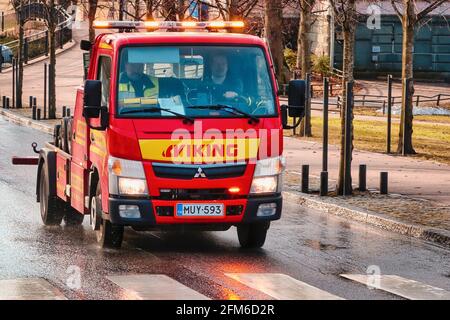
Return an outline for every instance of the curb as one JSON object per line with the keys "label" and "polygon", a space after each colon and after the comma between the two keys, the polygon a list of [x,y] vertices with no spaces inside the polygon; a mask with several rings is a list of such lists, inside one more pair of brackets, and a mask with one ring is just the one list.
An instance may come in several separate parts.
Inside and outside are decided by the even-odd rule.
{"label": "curb", "polygon": [[392,218],[385,217],[380,214],[375,212],[354,207],[325,202],[320,200],[313,196],[293,191],[284,191],[283,194],[286,200],[298,203],[310,208],[319,210],[336,216],[355,221],[360,222],[386,230],[411,237],[433,242],[448,248],[450,248],[450,232],[446,230],[428,227],[415,224],[408,224]]}
{"label": "curb", "polygon": [[16,124],[32,128],[39,131],[52,135],[54,130],[53,127],[48,125],[49,124],[42,123],[32,119],[20,116],[17,115],[10,111],[7,111],[3,109],[0,109],[0,115],[2,115],[10,121]]}

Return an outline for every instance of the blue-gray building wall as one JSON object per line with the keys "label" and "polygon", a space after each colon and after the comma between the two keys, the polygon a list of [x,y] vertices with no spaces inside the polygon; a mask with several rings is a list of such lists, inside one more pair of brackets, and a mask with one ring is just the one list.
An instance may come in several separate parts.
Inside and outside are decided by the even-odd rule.
{"label": "blue-gray building wall", "polygon": [[[368,28],[365,23],[359,23],[356,30],[355,57],[355,75],[373,75],[390,73],[401,74],[402,50],[402,28],[400,20],[397,16],[382,16],[381,24],[381,28],[372,30]],[[418,28],[415,33],[414,54],[414,71],[416,77],[425,78],[432,78],[439,77],[450,78],[450,17],[436,17],[424,25]],[[341,69],[342,67],[342,44],[338,39],[335,43],[335,55],[334,59],[335,67]]]}

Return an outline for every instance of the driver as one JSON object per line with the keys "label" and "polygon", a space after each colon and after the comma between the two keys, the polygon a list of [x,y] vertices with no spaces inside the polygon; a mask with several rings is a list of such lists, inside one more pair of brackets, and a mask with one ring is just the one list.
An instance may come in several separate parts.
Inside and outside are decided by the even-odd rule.
{"label": "driver", "polygon": [[125,65],[125,72],[121,73],[119,79],[119,98],[121,99],[146,97],[147,98],[153,98],[157,99],[159,95],[159,82],[158,78],[150,76],[144,73],[144,63],[131,63],[127,62]]}
{"label": "driver", "polygon": [[211,72],[211,77],[206,79],[207,85],[211,92],[214,99],[215,100],[233,99],[241,95],[243,91],[243,85],[241,80],[231,77],[229,71],[228,59],[226,55],[222,54],[219,54],[212,57],[210,68]]}

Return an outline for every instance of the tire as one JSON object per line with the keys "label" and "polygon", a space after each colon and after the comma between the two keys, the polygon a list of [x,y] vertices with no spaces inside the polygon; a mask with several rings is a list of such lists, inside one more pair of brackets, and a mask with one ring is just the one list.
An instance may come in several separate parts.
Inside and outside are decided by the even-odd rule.
{"label": "tire", "polygon": [[[102,248],[120,248],[122,244],[123,239],[124,227],[120,225],[116,225],[105,219],[101,219],[99,228],[96,232],[97,241]],[[97,213],[102,212],[101,195],[101,189],[99,181],[96,188],[95,203],[95,209]],[[93,206],[91,205],[91,211]]]}
{"label": "tire", "polygon": [[39,188],[40,202],[40,207],[41,217],[44,224],[49,226],[60,225],[62,221],[64,215],[63,202],[56,197],[49,196],[49,185],[47,176],[46,171],[42,166],[40,174],[40,184]]}
{"label": "tire", "polygon": [[67,151],[65,151],[69,154],[71,154],[72,148],[73,133],[72,130],[73,120],[72,118],[68,118],[66,126],[66,130],[67,146],[66,145]]}
{"label": "tire", "polygon": [[84,220],[84,215],[80,213],[71,207],[67,207],[65,211],[64,218],[63,218],[66,225],[69,226],[78,226],[82,224]]}
{"label": "tire", "polygon": [[59,148],[61,147],[60,135],[61,127],[61,126],[62,125],[58,124],[54,126],[54,131],[53,135],[54,139],[54,145]]}
{"label": "tire", "polygon": [[69,125],[70,119],[68,118],[63,118],[61,121],[60,135],[61,149],[65,152],[70,154],[70,150],[69,143],[71,140],[69,140],[69,129],[70,123]]}
{"label": "tire", "polygon": [[270,222],[263,222],[261,223],[245,224],[237,226],[238,239],[242,248],[260,248],[264,245],[266,238],[267,232],[270,226]]}

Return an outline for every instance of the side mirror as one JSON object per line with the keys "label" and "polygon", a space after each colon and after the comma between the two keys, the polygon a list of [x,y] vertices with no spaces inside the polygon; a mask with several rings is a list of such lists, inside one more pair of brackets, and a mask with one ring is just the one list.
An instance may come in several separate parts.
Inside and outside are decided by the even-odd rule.
{"label": "side mirror", "polygon": [[98,118],[100,115],[101,102],[102,94],[102,85],[101,81],[97,80],[86,80],[84,87],[84,101],[83,116],[87,118]]}
{"label": "side mirror", "polygon": [[281,105],[281,117],[283,129],[290,129],[288,125],[288,106],[286,105]]}
{"label": "side mirror", "polygon": [[301,118],[304,116],[305,110],[305,96],[306,84],[304,80],[291,80],[289,83],[288,93],[289,117]]}
{"label": "side mirror", "polygon": [[80,45],[80,49],[84,51],[90,51],[92,47],[92,43],[90,41],[86,40],[81,40]]}
{"label": "side mirror", "polygon": [[102,85],[101,81],[97,80],[86,80],[84,87],[84,97],[83,116],[87,120],[92,119],[96,119],[100,118],[101,126],[99,127],[92,127],[89,123],[89,121],[86,121],[91,129],[101,130],[105,130],[108,125],[108,111],[106,107],[101,105],[102,95]]}

